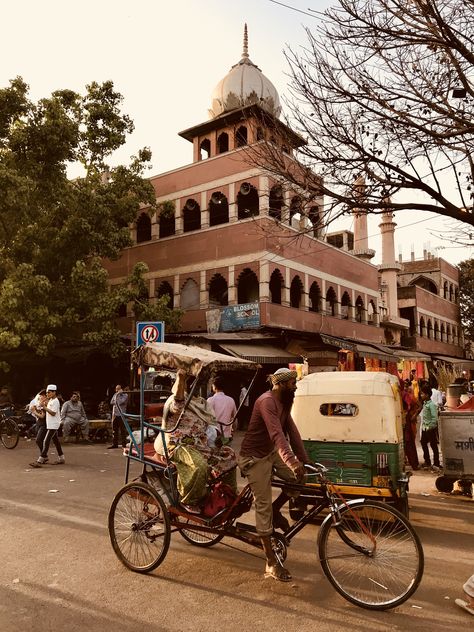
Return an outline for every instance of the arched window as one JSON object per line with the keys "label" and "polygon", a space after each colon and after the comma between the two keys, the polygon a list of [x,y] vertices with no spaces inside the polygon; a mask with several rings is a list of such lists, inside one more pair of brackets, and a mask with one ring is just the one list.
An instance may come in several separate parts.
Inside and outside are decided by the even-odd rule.
{"label": "arched window", "polygon": [[446,331],[447,341],[449,343],[453,342],[452,341],[452,332],[451,327],[448,323]]}
{"label": "arched window", "polygon": [[361,296],[358,296],[355,305],[355,311],[356,319],[359,323],[363,321],[364,308],[364,304],[362,299]]}
{"label": "arched window", "polygon": [[279,185],[275,185],[270,189],[269,200],[269,216],[281,222],[282,216],[282,209],[284,201],[282,187]]}
{"label": "arched window", "polygon": [[284,280],[280,270],[277,269],[272,272],[270,279],[269,287],[270,295],[270,302],[277,304],[281,304],[282,300],[282,290],[284,286]]}
{"label": "arched window", "polygon": [[456,287],[455,286],[454,293],[454,302],[457,303],[459,302],[459,289]]}
{"label": "arched window", "polygon": [[220,154],[227,152],[229,149],[229,137],[227,133],[223,132],[218,136],[217,141],[217,153]]}
{"label": "arched window", "polygon": [[321,302],[321,291],[319,286],[317,282],[313,282],[310,288],[309,295],[309,311],[316,312],[320,312]]}
{"label": "arched window", "polygon": [[162,238],[171,236],[175,234],[175,216],[174,212],[166,212],[168,213],[161,214],[159,218],[159,237]]}
{"label": "arched window", "polygon": [[215,274],[212,278],[209,285],[209,304],[211,308],[228,305],[228,286],[226,281],[221,274]]}
{"label": "arched window", "polygon": [[331,287],[327,290],[326,297],[326,312],[334,317],[336,314],[337,297],[333,288]]}
{"label": "arched window", "polygon": [[449,299],[452,303],[454,300],[454,288],[453,284],[450,284],[449,287]]}
{"label": "arched window", "polygon": [[440,340],[443,342],[446,342],[446,337],[445,326],[443,322],[441,325],[440,332],[441,336]]}
{"label": "arched window", "polygon": [[192,199],[188,199],[185,204],[183,208],[183,232],[189,232],[195,230],[199,230],[201,227],[201,214],[200,207],[196,200]]}
{"label": "arched window", "polygon": [[210,140],[208,139],[204,139],[200,144],[200,160],[205,160],[209,158],[211,154],[211,147]]}
{"label": "arched window", "polygon": [[150,216],[146,213],[141,213],[137,220],[136,225],[136,243],[140,243],[151,240],[151,221]]}
{"label": "arched window", "polygon": [[423,317],[420,318],[419,329],[419,333],[420,337],[424,337],[425,333],[425,321]]}
{"label": "arched window", "polygon": [[212,194],[209,203],[209,222],[210,226],[221,225],[219,224],[228,223],[229,219],[229,210],[227,198],[222,192],[218,191]]}
{"label": "arched window", "polygon": [[290,286],[290,303],[291,307],[299,308],[301,304],[301,301],[304,289],[303,283],[297,274],[293,279]]}
{"label": "arched window", "polygon": [[235,136],[235,146],[238,147],[242,147],[247,145],[248,143],[248,132],[246,127],[244,126],[240,126],[237,130]]}
{"label": "arched window", "polygon": [[351,304],[350,296],[349,296],[348,292],[344,292],[344,293],[341,299],[341,318],[344,319],[349,319],[349,316]]}
{"label": "arched window", "polygon": [[371,299],[368,304],[367,315],[367,321],[369,325],[375,325],[375,318],[376,310],[374,302]]}
{"label": "arched window", "polygon": [[192,279],[188,279],[182,287],[181,292],[180,308],[185,309],[199,309],[200,305],[200,301],[199,290],[198,284]]}
{"label": "arched window", "polygon": [[435,322],[434,327],[434,339],[436,340],[440,340],[439,330],[439,326],[437,322]]}
{"label": "arched window", "polygon": [[237,285],[237,299],[239,304],[255,302],[259,300],[259,284],[257,276],[253,271],[248,268],[245,268],[238,278]]}
{"label": "arched window", "polygon": [[444,298],[447,299],[448,299],[449,293],[448,287],[448,283],[449,282],[445,281],[443,286],[443,290]]}
{"label": "arched window", "polygon": [[[291,200],[290,204],[289,215],[289,221],[290,225],[292,225],[292,221],[295,215],[299,214],[301,217],[302,207],[302,201],[300,197],[301,196],[294,196]],[[299,220],[299,218],[296,219]]]}
{"label": "arched window", "polygon": [[264,132],[262,127],[257,127],[256,132],[256,140],[259,141],[264,140]]}
{"label": "arched window", "polygon": [[157,291],[156,290],[156,295],[158,298],[167,297],[167,305],[170,309],[174,309],[174,293],[172,288],[170,284],[166,281],[161,283]]}
{"label": "arched window", "polygon": [[247,182],[244,182],[240,187],[237,197],[238,218],[239,220],[248,218],[259,214],[259,198],[257,190],[254,186]]}
{"label": "arched window", "polygon": [[434,338],[433,337],[433,328],[431,319],[428,319],[427,326],[427,337],[430,339]]}

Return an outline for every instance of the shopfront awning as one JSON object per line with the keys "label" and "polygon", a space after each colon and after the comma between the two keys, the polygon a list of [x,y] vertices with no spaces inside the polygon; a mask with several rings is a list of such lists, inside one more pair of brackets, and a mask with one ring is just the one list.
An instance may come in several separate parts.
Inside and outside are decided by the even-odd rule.
{"label": "shopfront awning", "polygon": [[438,355],[433,355],[431,359],[453,364],[458,368],[462,370],[466,369],[474,369],[474,360],[464,359],[466,358],[453,357]]}
{"label": "shopfront awning", "polygon": [[356,349],[357,353],[363,357],[368,358],[372,358],[377,359],[388,362],[396,362],[397,358],[393,354],[386,352],[380,350],[375,347],[366,344],[356,343]]}
{"label": "shopfront awning", "polygon": [[392,352],[397,358],[401,360],[425,361],[429,361],[432,359],[429,355],[414,351],[398,349],[393,349]]}
{"label": "shopfront awning", "polygon": [[255,362],[261,364],[277,364],[286,365],[290,363],[303,363],[303,357],[293,354],[275,346],[260,344],[259,345],[242,343],[227,342],[218,345],[224,350],[234,356]]}
{"label": "shopfront awning", "polygon": [[323,343],[332,346],[339,348],[337,349],[342,349],[350,351],[356,351],[356,344],[350,342],[342,338],[340,338],[321,333],[320,336]]}

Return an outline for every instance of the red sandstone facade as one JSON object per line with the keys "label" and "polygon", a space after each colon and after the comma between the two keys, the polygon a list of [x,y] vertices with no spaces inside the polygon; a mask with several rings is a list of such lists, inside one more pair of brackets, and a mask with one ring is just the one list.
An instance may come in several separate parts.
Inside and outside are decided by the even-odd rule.
{"label": "red sandstone facade", "polygon": [[[251,72],[250,82],[262,79],[262,95],[251,105],[256,88],[240,95],[237,107],[229,109],[226,103],[235,103],[236,96],[230,89],[224,94],[222,84],[213,99],[214,114],[210,120],[180,134],[192,143],[193,163],[151,178],[158,203],[171,202],[175,212],[149,217],[145,208],[132,229],[134,245],[124,251],[120,259],[107,265],[112,284],[123,281],[137,262],[147,262],[150,299],[167,294],[173,307],[184,309],[181,331],[207,334],[206,312],[223,306],[258,303],[260,319],[259,331],[268,328],[286,331],[290,336],[310,341],[320,334],[374,343],[401,343],[417,350],[451,356],[462,356],[456,269],[440,259],[405,263],[401,266],[393,262],[378,267],[369,262],[373,252],[367,249],[366,228],[362,217],[357,222],[359,249],[347,250],[347,236],[338,248],[321,237],[314,221],[323,211],[323,199],[313,200],[309,209],[301,192],[283,188],[268,174],[251,164],[247,147],[259,142],[278,143],[278,130],[283,128],[293,147],[281,147],[287,160],[292,160],[292,149],[303,142],[278,120],[275,107],[278,97],[271,84],[249,60],[245,42],[243,59],[228,74],[230,83],[236,73]],[[387,232],[385,248],[393,259],[393,225],[389,216],[384,225]],[[381,282],[385,277],[391,286],[392,298],[381,294]],[[394,281],[398,280],[398,301],[393,302]],[[264,119],[273,123],[267,128],[261,126]]]}

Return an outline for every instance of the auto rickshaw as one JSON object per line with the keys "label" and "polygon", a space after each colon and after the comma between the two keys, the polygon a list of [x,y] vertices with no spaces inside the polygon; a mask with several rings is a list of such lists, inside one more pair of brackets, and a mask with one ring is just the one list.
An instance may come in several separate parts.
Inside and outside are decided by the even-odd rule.
{"label": "auto rickshaw", "polygon": [[[372,497],[392,504],[408,517],[408,504],[407,495],[409,478],[404,469],[404,452],[401,396],[397,377],[383,372],[321,372],[307,375],[298,382],[292,413],[310,458],[328,468],[328,478],[336,484],[345,497]],[[305,498],[304,495],[292,503],[291,511],[295,517],[305,508]]]}

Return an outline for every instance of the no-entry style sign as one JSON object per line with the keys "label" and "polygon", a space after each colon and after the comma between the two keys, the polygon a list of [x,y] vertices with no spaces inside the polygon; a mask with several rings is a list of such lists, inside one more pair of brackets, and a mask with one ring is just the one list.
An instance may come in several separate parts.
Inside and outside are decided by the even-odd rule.
{"label": "no-entry style sign", "polygon": [[164,342],[164,337],[165,329],[164,322],[161,321],[157,322],[136,322],[137,329],[136,330],[137,346],[148,343],[155,342]]}

